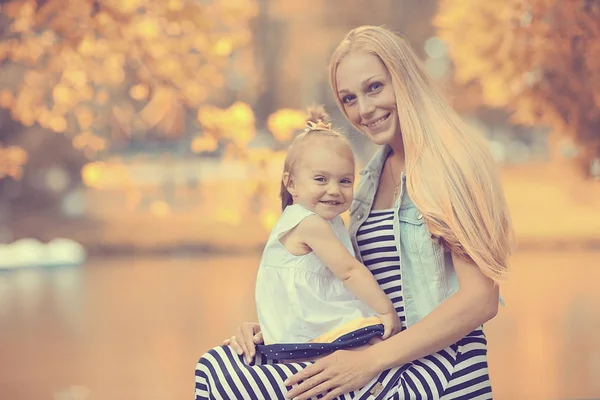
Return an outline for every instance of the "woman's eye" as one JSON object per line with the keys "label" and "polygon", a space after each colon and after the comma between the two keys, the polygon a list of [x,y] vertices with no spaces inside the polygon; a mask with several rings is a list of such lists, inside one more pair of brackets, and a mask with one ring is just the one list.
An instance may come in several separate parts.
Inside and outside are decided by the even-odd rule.
{"label": "woman's eye", "polygon": [[342,103],[347,104],[353,101],[355,97],[356,96],[351,95],[347,95],[342,98]]}
{"label": "woman's eye", "polygon": [[380,90],[383,86],[380,82],[375,82],[370,85],[369,86],[369,91],[372,92]]}

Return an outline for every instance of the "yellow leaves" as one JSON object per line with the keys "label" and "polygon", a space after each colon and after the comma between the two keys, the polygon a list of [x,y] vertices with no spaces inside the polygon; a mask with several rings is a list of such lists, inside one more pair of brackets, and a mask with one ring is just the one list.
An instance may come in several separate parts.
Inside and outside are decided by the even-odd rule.
{"label": "yellow leaves", "polygon": [[191,148],[194,153],[211,152],[215,151],[218,147],[218,141],[214,137],[210,136],[203,136],[193,139],[191,144]]}
{"label": "yellow leaves", "polygon": [[60,133],[64,132],[67,128],[67,123],[66,119],[62,116],[55,115],[57,116],[52,116],[49,122],[49,128],[51,129],[55,132]]}
{"label": "yellow leaves", "polygon": [[194,40],[193,45],[196,50],[200,52],[204,52],[210,47],[210,43],[208,39],[208,38],[202,35],[198,35]]}
{"label": "yellow leaves", "polygon": [[[114,118],[115,122],[113,126],[117,127],[125,133],[130,135],[131,131],[131,127],[134,120],[135,111],[132,105],[128,103],[112,106],[112,115]],[[145,128],[145,126],[141,126],[140,128]]]}
{"label": "yellow leaves", "polygon": [[149,89],[148,85],[144,83],[140,83],[130,88],[130,89],[129,93],[132,98],[138,101],[142,101],[148,99]]}
{"label": "yellow leaves", "polygon": [[123,14],[133,14],[149,0],[102,0],[111,8]]}
{"label": "yellow leaves", "polygon": [[74,137],[72,141],[74,148],[84,151],[90,157],[94,155],[98,152],[107,149],[107,141],[103,138],[95,135],[88,131],[80,134]]}
{"label": "yellow leaves", "polygon": [[58,104],[68,104],[70,101],[72,95],[71,91],[66,85],[62,84],[57,84],[53,89],[52,93],[54,102]]}
{"label": "yellow leaves", "polygon": [[[15,79],[14,86],[0,87],[0,106],[10,109],[12,117],[26,125],[37,123],[48,129],[77,136],[75,142],[86,149],[102,147],[84,134],[93,128],[97,135],[109,135],[119,129],[129,133],[154,128],[156,132],[174,134],[183,132],[185,122],[184,107],[195,109],[205,104],[211,90],[224,86],[231,55],[249,42],[249,21],[257,10],[255,0],[218,0],[207,2],[180,0],[106,0],[95,2],[91,0],[70,1],[50,0],[43,2],[13,0],[2,5],[1,13],[9,17],[7,31],[21,31],[19,35],[0,38],[0,60],[7,58],[12,62],[0,65],[1,73],[8,73],[11,66],[24,71],[23,80]],[[250,108],[236,105],[226,112],[232,119],[227,136],[230,143],[242,147],[254,137],[254,117]],[[214,144],[198,141],[194,148],[211,148]],[[138,101],[143,109],[138,113],[131,109]],[[97,144],[83,146],[85,139]]]}
{"label": "yellow leaves", "polygon": [[56,43],[57,37],[56,39],[56,35],[53,31],[47,30],[46,30],[40,35],[39,39],[40,43],[43,47],[48,48],[52,46]]}
{"label": "yellow leaves", "polygon": [[450,51],[456,70],[456,80],[465,83],[473,82],[480,86],[484,103],[491,106],[514,109],[513,120],[521,124],[550,126],[556,131],[574,138],[583,154],[588,150],[586,163],[600,156],[600,150],[594,143],[600,118],[598,112],[600,77],[600,45],[600,8],[577,2],[542,0],[490,0],[485,2],[476,0],[440,0],[439,15],[435,18],[435,24],[439,29],[439,34],[449,45]]}
{"label": "yellow leaves", "polygon": [[125,78],[124,66],[125,58],[124,54],[111,54],[104,60],[103,65],[106,74],[103,81],[108,84],[118,85],[122,83]]}
{"label": "yellow leaves", "polygon": [[23,167],[26,163],[28,159],[26,151],[20,147],[16,146],[3,147],[0,143],[0,180],[7,176],[11,177],[16,180],[18,180],[22,177]]}
{"label": "yellow leaves", "polygon": [[164,117],[169,108],[169,106],[175,99],[175,95],[172,89],[165,87],[157,87],[149,103],[140,111],[139,116],[141,120],[145,123],[148,128],[156,126]]}
{"label": "yellow leaves", "polygon": [[148,18],[144,18],[139,21],[135,27],[135,31],[138,37],[148,41],[157,39],[161,35],[161,30],[160,25],[156,19]]}
{"label": "yellow leaves", "polygon": [[2,12],[12,19],[16,19],[24,10],[24,8],[27,3],[31,4],[31,1],[20,1],[15,1],[7,2],[2,4]]}
{"label": "yellow leaves", "polygon": [[97,189],[116,188],[130,187],[131,179],[129,170],[124,166],[122,162],[111,161],[109,162],[102,162],[101,161],[88,163],[82,167],[81,172],[82,181],[88,187]]}
{"label": "yellow leaves", "polygon": [[249,142],[254,138],[255,132],[255,123],[254,114],[251,108],[248,104],[241,102],[236,102],[227,110],[228,118],[224,121],[229,125],[230,137],[233,143],[242,148],[247,147]]}
{"label": "yellow leaves", "polygon": [[48,129],[50,125],[50,121],[52,117],[52,114],[50,110],[49,110],[45,107],[39,107],[36,109],[37,121],[40,126],[41,126]]}
{"label": "yellow leaves", "polygon": [[159,63],[156,68],[156,71],[163,76],[167,77],[181,73],[180,68],[180,64],[177,60],[172,58],[168,58]]}
{"label": "yellow leaves", "polygon": [[236,102],[228,108],[224,110],[213,106],[206,106],[201,108],[198,112],[198,120],[206,132],[211,135],[220,139],[224,139],[239,148],[246,148],[255,135],[255,123],[254,114],[251,108],[248,104],[241,102]]}
{"label": "yellow leaves", "polygon": [[154,215],[158,217],[163,218],[168,216],[171,214],[171,210],[169,205],[166,202],[162,201],[155,201],[153,202],[152,202],[149,208],[150,212]]}
{"label": "yellow leaves", "polygon": [[160,60],[160,62],[164,61],[164,60],[166,56],[169,52],[169,48],[166,43],[165,43],[158,41],[156,42],[148,45],[146,50],[156,61]]}
{"label": "yellow leaves", "polygon": [[221,57],[227,56],[231,53],[232,49],[232,45],[231,41],[225,38],[222,38],[216,42],[213,48],[213,52],[218,56],[223,56]]}
{"label": "yellow leaves", "polygon": [[205,88],[201,85],[195,82],[191,82],[183,87],[182,91],[185,99],[188,103],[190,107],[194,107],[200,105],[204,101],[205,101],[207,96],[207,92]]}
{"label": "yellow leaves", "polygon": [[77,50],[82,56],[87,57],[92,57],[95,55],[96,51],[97,43],[91,36],[92,35],[87,35],[81,41],[78,46]]}
{"label": "yellow leaves", "polygon": [[4,89],[0,90],[0,107],[5,108],[10,108],[12,105],[14,101],[14,96],[11,90],[7,89]]}
{"label": "yellow leaves", "polygon": [[83,166],[81,170],[81,177],[84,184],[89,187],[94,188],[101,188],[99,183],[101,182],[104,163],[100,162],[95,162],[93,163],[89,163]]}
{"label": "yellow leaves", "polygon": [[216,219],[219,221],[232,226],[237,226],[241,223],[242,219],[241,213],[238,209],[234,208],[228,208],[224,207],[217,210],[216,215]]}
{"label": "yellow leaves", "polygon": [[182,31],[182,27],[181,27],[180,23],[173,21],[175,22],[171,22],[167,25],[166,34],[170,36],[177,36],[181,35]]}
{"label": "yellow leaves", "polygon": [[96,93],[95,101],[100,105],[105,105],[107,102],[109,98],[109,94],[104,90],[102,90]]}
{"label": "yellow leaves", "polygon": [[168,10],[173,12],[175,11],[179,11],[183,9],[184,4],[183,0],[167,0],[168,4],[167,6]]}
{"label": "yellow leaves", "polygon": [[267,126],[269,130],[278,141],[283,142],[290,141],[295,131],[304,127],[306,119],[306,113],[300,110],[286,109],[281,109],[267,117]]}
{"label": "yellow leaves", "polygon": [[94,114],[92,110],[87,106],[80,105],[76,108],[74,112],[78,122],[79,126],[82,130],[87,130],[91,128],[93,124],[94,120]]}
{"label": "yellow leaves", "polygon": [[41,100],[40,93],[31,87],[24,85],[18,93],[11,107],[11,114],[14,119],[21,122],[26,126],[32,126],[35,122],[34,108]]}
{"label": "yellow leaves", "polygon": [[254,125],[254,116],[253,112],[251,108],[247,103],[241,102],[235,102],[228,110],[229,113],[234,123],[240,126],[247,126]]}
{"label": "yellow leaves", "polygon": [[261,213],[260,219],[262,224],[262,225],[267,231],[271,231],[274,227],[278,220],[280,215],[271,210],[266,210]]}
{"label": "yellow leaves", "polygon": [[65,70],[62,76],[64,82],[69,84],[76,88],[83,88],[87,82],[87,77],[85,72],[80,69],[76,69],[70,68]]}
{"label": "yellow leaves", "polygon": [[35,2],[31,1],[25,1],[21,2],[15,2],[15,4],[9,4],[5,6],[5,12],[15,20],[11,26],[12,31],[19,33],[23,33],[31,30],[34,23]]}

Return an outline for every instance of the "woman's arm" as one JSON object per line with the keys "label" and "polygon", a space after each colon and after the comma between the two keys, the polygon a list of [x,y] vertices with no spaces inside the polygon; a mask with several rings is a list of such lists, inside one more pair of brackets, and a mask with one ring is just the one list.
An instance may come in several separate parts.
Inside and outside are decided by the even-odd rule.
{"label": "woman's arm", "polygon": [[342,394],[360,388],[384,370],[401,365],[434,353],[456,342],[496,315],[498,307],[498,288],[493,281],[483,275],[478,267],[472,263],[453,256],[460,287],[458,291],[416,324],[385,341],[376,344],[362,351],[351,352],[345,351],[338,351],[316,362],[288,379],[285,385],[293,385],[303,381],[287,393],[287,398],[295,398],[305,400],[322,393],[327,393],[322,400],[331,400]]}
{"label": "woman's arm", "polygon": [[377,344],[365,350],[364,356],[372,360],[380,371],[412,361],[434,353],[456,342],[496,315],[498,310],[499,288],[492,280],[485,276],[475,264],[453,255],[453,261],[459,283],[459,290],[420,321],[404,331],[386,341]]}

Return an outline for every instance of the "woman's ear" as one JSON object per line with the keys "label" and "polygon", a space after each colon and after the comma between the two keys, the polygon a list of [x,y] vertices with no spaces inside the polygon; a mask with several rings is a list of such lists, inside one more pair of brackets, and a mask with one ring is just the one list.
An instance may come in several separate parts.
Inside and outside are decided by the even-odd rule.
{"label": "woman's ear", "polygon": [[289,172],[284,172],[283,174],[282,181],[288,192],[293,196],[295,196],[295,193],[294,182],[291,178],[291,176]]}

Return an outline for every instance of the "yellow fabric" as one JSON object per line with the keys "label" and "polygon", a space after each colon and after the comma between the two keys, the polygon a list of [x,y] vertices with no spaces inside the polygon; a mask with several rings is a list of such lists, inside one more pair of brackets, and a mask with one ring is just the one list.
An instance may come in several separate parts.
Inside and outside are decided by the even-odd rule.
{"label": "yellow fabric", "polygon": [[333,342],[343,335],[365,327],[382,324],[381,320],[376,316],[368,318],[361,318],[350,321],[340,326],[335,328],[320,336],[310,341],[312,343],[331,343]]}

